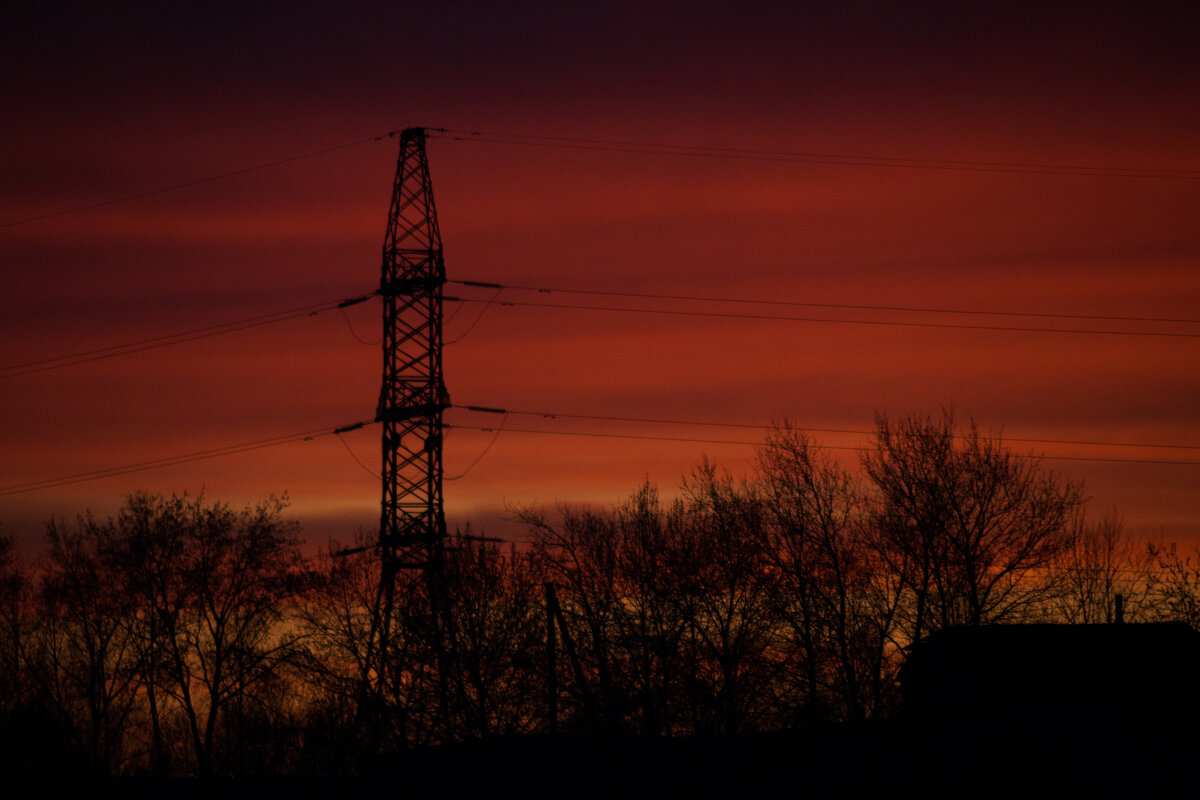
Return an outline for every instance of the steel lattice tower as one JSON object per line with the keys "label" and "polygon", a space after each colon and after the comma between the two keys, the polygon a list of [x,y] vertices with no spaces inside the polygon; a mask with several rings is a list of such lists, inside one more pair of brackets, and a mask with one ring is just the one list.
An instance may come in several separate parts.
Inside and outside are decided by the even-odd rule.
{"label": "steel lattice tower", "polygon": [[[442,304],[445,275],[441,241],[425,149],[425,131],[419,127],[403,130],[382,256],[381,282],[377,293],[383,300],[383,376],[376,421],[382,424],[382,493],[380,529],[376,549],[380,557],[380,578],[368,635],[358,712],[366,734],[377,746],[383,742],[389,709],[405,679],[393,661],[392,636],[400,571],[409,571],[403,585],[406,600],[418,600],[423,618],[416,631],[435,658],[440,721],[446,729],[449,665],[444,637],[452,627],[444,579],[444,553],[447,533],[443,507],[442,416],[450,404],[442,373]],[[409,604],[406,613],[411,626],[416,608]],[[426,591],[423,604],[418,597],[421,587]],[[342,552],[343,556],[365,548],[354,548]]]}
{"label": "steel lattice tower", "polygon": [[443,577],[443,558],[447,532],[443,508],[442,415],[450,403],[442,375],[442,299],[445,274],[441,241],[425,149],[425,130],[417,128],[403,130],[384,245],[379,293],[383,301],[383,378],[376,418],[382,425],[382,504],[378,545],[381,561],[380,584],[367,654],[375,685],[363,697],[375,722],[403,680],[395,670],[391,640],[399,571],[411,570],[403,588],[410,593],[423,585],[426,594],[424,634],[436,660],[439,716],[445,728],[448,698],[448,667],[444,637],[451,623]]}
{"label": "steel lattice tower", "polygon": [[379,293],[383,300],[383,379],[376,420],[382,423],[382,500],[380,538],[386,572],[407,568],[430,570],[438,565],[446,533],[443,503],[442,420],[449,401],[442,374],[442,298],[445,275],[441,240],[427,162],[423,128],[403,130],[384,246]]}

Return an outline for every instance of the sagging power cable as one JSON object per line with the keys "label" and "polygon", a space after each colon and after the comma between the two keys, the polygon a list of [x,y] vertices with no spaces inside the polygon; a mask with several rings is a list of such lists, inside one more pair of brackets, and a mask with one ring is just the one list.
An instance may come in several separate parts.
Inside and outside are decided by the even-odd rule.
{"label": "sagging power cable", "polygon": [[365,420],[342,426],[321,428],[187,453],[170,456],[103,469],[0,487],[0,496],[14,495],[117,476],[236,454],[303,441],[309,441],[328,435],[339,435],[375,422]]}
{"label": "sagging power cable", "polygon": [[378,292],[371,293],[338,301],[329,301],[213,325],[148,338],[120,344],[0,367],[0,379],[18,377],[68,367],[222,335],[274,324],[306,316],[315,316],[333,310],[341,310],[374,297]]}

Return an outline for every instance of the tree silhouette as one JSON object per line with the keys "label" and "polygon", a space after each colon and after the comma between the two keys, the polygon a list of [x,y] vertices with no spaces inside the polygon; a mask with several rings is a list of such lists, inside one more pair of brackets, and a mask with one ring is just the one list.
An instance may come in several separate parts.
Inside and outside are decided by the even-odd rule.
{"label": "tree silhouette", "polygon": [[310,569],[308,588],[297,607],[297,626],[303,645],[294,656],[300,676],[310,695],[309,724],[313,731],[306,741],[306,762],[311,765],[338,765],[350,772],[361,771],[363,755],[379,748],[380,720],[366,717],[370,705],[363,693],[370,691],[374,680],[373,663],[368,651],[373,622],[379,615],[380,562],[369,546],[377,534],[360,529],[350,549],[334,541]]}
{"label": "tree silhouette", "polygon": [[63,521],[50,521],[46,531],[48,553],[39,584],[37,622],[26,651],[26,663],[44,695],[48,697],[73,731],[75,747],[88,757],[91,772],[104,776],[121,771],[130,719],[134,711],[139,680],[137,635],[134,629],[136,606],[103,548],[107,526],[85,514],[72,526]]}
{"label": "tree silhouette", "polygon": [[1156,614],[1160,619],[1184,622],[1193,628],[1200,629],[1200,545],[1194,545],[1189,555],[1181,554],[1176,544],[1157,543],[1150,546],[1150,552],[1156,566],[1152,589]]}
{"label": "tree silhouette", "polygon": [[646,482],[623,503],[614,509],[613,522],[619,534],[620,542],[616,555],[616,571],[620,576],[625,600],[615,618],[614,638],[622,654],[622,674],[626,687],[625,696],[627,725],[636,732],[656,736],[679,732],[685,715],[683,706],[685,685],[687,621],[676,595],[679,573],[685,566],[681,557],[684,548],[680,504],[664,508],[654,487]]}
{"label": "tree silhouette", "polygon": [[39,623],[43,616],[32,569],[17,555],[15,539],[0,532],[0,774],[42,778],[96,769],[96,763],[82,749],[75,720],[70,715],[75,709],[72,704],[58,702],[62,697],[50,693],[54,685],[46,662],[37,660],[41,654],[41,642],[47,631]]}
{"label": "tree silhouette", "polygon": [[759,474],[769,522],[763,548],[778,577],[774,594],[797,660],[795,682],[803,686],[806,718],[864,719],[885,710],[891,696],[890,683],[897,667],[895,649],[889,644],[900,597],[901,576],[890,573],[874,550],[868,498],[862,483],[801,432],[784,423],[771,432],[759,454]]}
{"label": "tree silhouette", "polygon": [[1092,522],[1080,513],[1073,523],[1070,542],[1052,566],[1055,589],[1050,601],[1049,613],[1067,623],[1080,624],[1112,623],[1116,621],[1117,597],[1121,598],[1124,621],[1142,621],[1152,618],[1155,582],[1154,553],[1145,543],[1136,542],[1123,532],[1121,520],[1113,514]]}
{"label": "tree silhouette", "polygon": [[561,587],[559,599],[563,615],[572,629],[588,685],[578,685],[577,680],[560,683],[571,693],[580,712],[572,724],[579,730],[619,730],[623,719],[623,704],[618,696],[616,643],[614,639],[615,619],[622,611],[623,598],[618,571],[619,529],[611,515],[594,509],[563,506],[559,509],[562,522],[557,525],[548,520],[544,512],[527,509],[518,510],[518,516],[531,530],[535,562],[546,579]]}
{"label": "tree silhouette", "polygon": [[999,439],[983,436],[973,420],[961,436],[949,411],[940,418],[908,417],[894,423],[884,415],[878,416],[876,441],[862,461],[877,493],[876,531],[880,550],[894,573],[903,576],[909,599],[907,636],[911,642],[934,630],[956,624],[974,625],[1023,619],[1045,605],[1049,567],[1070,542],[1070,524],[1084,501],[1079,487],[1041,468],[1035,461],[1007,451]]}
{"label": "tree silhouette", "polygon": [[24,608],[29,579],[16,557],[14,539],[0,531],[0,725],[7,729],[10,719],[25,697],[26,689],[24,685],[21,658],[25,619]]}
{"label": "tree silhouette", "polygon": [[164,769],[168,748],[164,740],[164,705],[181,714],[196,774],[212,775],[222,767],[221,758],[236,749],[240,726],[289,657],[298,633],[284,625],[290,602],[301,590],[297,526],[281,517],[287,501],[273,498],[239,512],[219,503],[208,504],[202,497],[131,494],[116,519],[101,528],[102,548],[126,603],[137,604],[140,668],[152,730],[155,769]]}
{"label": "tree silhouette", "polygon": [[[1116,516],[1088,522],[1079,488],[981,433],[973,421],[962,431],[948,412],[941,417],[878,418],[876,439],[856,472],[784,422],[767,435],[753,473],[739,480],[705,460],[682,483],[677,498],[665,503],[648,481],[613,507],[561,506],[553,516],[532,508],[517,511],[531,533],[530,545],[505,550],[467,530],[446,540],[434,581],[409,572],[395,598],[387,654],[369,653],[381,614],[381,569],[373,533],[363,531],[346,555],[300,562],[297,525],[284,519],[285,501],[273,498],[239,511],[189,495],[131,494],[113,518],[49,522],[45,556],[32,571],[14,557],[12,540],[0,534],[0,723],[6,761],[16,771],[162,775],[361,774],[420,759],[418,747],[554,730],[591,736],[723,736],[877,719],[895,711],[898,671],[914,643],[945,628],[1031,621],[1111,622],[1118,593],[1131,619],[1200,622],[1200,574],[1195,557],[1164,543],[1143,551],[1124,535]],[[564,655],[546,659],[551,611]],[[445,624],[434,625],[430,597],[445,590]],[[555,726],[549,726],[550,687],[555,687]]]}
{"label": "tree silhouette", "polygon": [[683,485],[683,531],[674,593],[687,627],[686,651],[690,668],[689,706],[694,716],[694,731],[704,733],[732,734],[768,725],[775,703],[772,694],[778,666],[770,654],[777,634],[764,555],[760,545],[765,518],[761,503],[750,485],[736,483],[731,476],[705,461]]}
{"label": "tree silhouette", "polygon": [[480,738],[494,734],[529,733],[536,729],[544,704],[540,658],[545,634],[541,604],[541,586],[529,557],[513,549],[504,555],[496,544],[474,538],[469,528],[452,538],[445,562],[447,590],[454,624],[449,649],[456,669],[455,684],[456,702],[455,727],[458,738]]}

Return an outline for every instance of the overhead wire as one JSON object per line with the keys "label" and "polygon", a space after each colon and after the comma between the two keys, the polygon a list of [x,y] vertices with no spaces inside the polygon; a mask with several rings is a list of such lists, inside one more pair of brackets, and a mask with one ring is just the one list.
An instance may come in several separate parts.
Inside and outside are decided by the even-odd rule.
{"label": "overhead wire", "polygon": [[[769,432],[778,430],[779,426],[758,424],[687,420],[658,417],[642,417],[570,413],[555,411],[516,410],[455,403],[451,408],[480,413],[531,416],[549,419],[571,419],[591,421],[618,422],[753,430]],[[1140,449],[1144,448],[1190,450],[1200,451],[1200,445],[1191,445],[1035,438],[1002,436],[1003,441],[1036,444],[1048,444],[1131,448]],[[855,435],[875,435],[876,431],[860,429],[830,428],[806,426],[802,427],[788,425],[788,429],[808,433],[825,433]],[[960,433],[957,438],[968,438]]]}
{"label": "overhead wire", "polygon": [[[1166,338],[1200,339],[1200,333],[1168,331],[1146,331],[1076,328],[1060,328],[931,322],[908,320],[875,320],[740,313],[678,309],[646,308],[610,305],[591,305],[572,303],[550,303],[527,301],[504,301],[498,304],[503,307],[524,307],[566,310],[579,310],[704,318],[737,319],[753,321],[780,321],[819,324],[832,324],[1006,332],[1046,334],[1124,336]],[[445,297],[449,301],[468,303],[481,303],[486,301],[471,298]]]}
{"label": "overhead wire", "polygon": [[[921,313],[957,314],[1115,321],[1200,324],[1200,319],[999,311],[815,303],[798,301],[711,297],[499,284],[464,280],[450,280],[446,282],[466,286],[496,288],[494,294],[486,300],[449,296],[443,300],[460,304],[446,319],[453,319],[466,304],[482,303],[484,307],[463,333],[445,344],[459,343],[476,327],[488,309],[495,305],[759,320],[1002,331],[1186,338],[1200,338],[1200,333],[1169,331],[1142,331],[961,324],[894,320],[861,320],[702,311],[683,309],[661,309],[520,301],[496,301],[505,289],[524,291],[734,304],[754,304],[789,307],[809,307]],[[274,324],[305,316],[314,316],[336,309],[345,317],[351,335],[360,343],[373,346],[380,342],[365,340],[357,334],[344,308],[377,296],[377,290],[363,295],[338,301],[329,301],[139,340],[0,367],[0,379],[17,377],[111,358]]]}
{"label": "overhead wire", "polygon": [[[640,434],[627,434],[603,432],[564,431],[506,428],[506,433],[560,436],[571,436],[602,439],[651,441],[760,447],[762,442],[681,437],[655,436]],[[1200,461],[1157,459],[1140,459],[1113,457],[1017,454],[1015,456],[1037,460],[1059,460],[1089,462],[1130,463],[1151,465],[1200,466]],[[864,453],[870,452],[870,448],[846,446],[822,446],[823,449]],[[471,430],[485,430],[485,427],[456,424],[448,424],[443,427]]]}
{"label": "overhead wire", "polygon": [[97,209],[213,182],[295,162],[321,156],[394,137],[398,131],[389,132],[258,164],[125,195],[110,198],[96,202],[0,223],[0,229],[4,229]]}
{"label": "overhead wire", "polygon": [[320,428],[230,445],[160,458],[113,467],[0,487],[0,496],[19,494],[155,469],[278,446],[295,442],[312,440],[328,435],[337,435],[373,423],[373,420],[353,423],[345,426]]}
{"label": "overhead wire", "polygon": [[346,322],[348,329],[352,337],[361,344],[368,346],[375,346],[381,344],[382,338],[371,341],[364,339],[358,335],[354,327],[353,322],[343,306],[339,304],[338,308]]}
{"label": "overhead wire", "polygon": [[[508,413],[505,413],[503,418],[498,426],[494,429],[494,435],[483,450],[463,471],[456,475],[446,477],[445,480],[458,480],[467,476],[483,459],[491,450],[496,443],[508,420]],[[481,428],[481,430],[486,431],[492,430],[489,428]]]}
{"label": "overhead wire", "polygon": [[[658,144],[521,135],[442,131],[449,139],[465,133],[481,141],[758,160],[1115,177],[1200,179],[1199,170],[953,161]],[[671,301],[722,302],[906,313],[969,314],[1029,318],[1195,324],[1200,319],[1059,314],[713,298],[682,295],[510,286],[469,281],[449,281],[467,286],[492,286],[498,290],[487,302],[468,298],[445,298],[458,303],[485,302],[483,309],[463,334],[448,345],[468,335],[504,289],[639,298]],[[343,311],[351,301],[324,303],[199,329],[0,368],[0,378],[14,377],[267,325],[336,308]],[[500,305],[718,318],[1052,333],[1200,338],[1199,333],[967,325],[913,321],[855,320],[508,301]],[[341,435],[347,428],[310,431],[53,479],[0,488],[0,496],[249,451],[335,433],[355,461],[374,477],[380,477],[360,462]],[[765,429],[768,426],[508,411],[499,428],[446,425],[495,432],[486,449],[454,480],[466,474],[490,451],[502,432],[756,446],[762,443],[680,437],[506,429],[507,413],[618,421]],[[0,224],[0,229],[146,197],[318,156],[394,136],[396,131],[286,158],[70,209]],[[1009,439],[1010,442],[1199,449],[1189,445],[1076,442],[1067,440]],[[1044,455],[1045,459],[1200,465],[1190,461]],[[807,429],[821,432],[870,433],[861,431],[840,431],[836,429]],[[828,449],[862,451],[864,449],[841,446]],[[359,303],[377,293],[354,299]]]}
{"label": "overhead wire", "polygon": [[377,293],[373,292],[363,296],[335,301],[328,301],[219,324],[151,337],[121,344],[87,350],[0,367],[0,379],[12,378],[131,354],[278,323],[306,316],[316,316],[325,312],[346,307],[368,299]]}
{"label": "overhead wire", "polygon": [[490,283],[473,280],[448,279],[447,283],[469,286],[507,289],[548,294],[552,293],[677,301],[791,307],[824,308],[840,310],[856,310],[916,313],[1080,320],[1200,324],[1200,317],[1185,318],[1110,315],[1073,314],[1056,312],[1037,312],[904,306],[852,304],[754,298],[726,297],[554,287]]}
{"label": "overhead wire", "polygon": [[[381,477],[360,461],[342,437],[344,433],[374,424],[377,420],[363,420],[343,426],[320,428],[203,450],[169,456],[123,465],[0,487],[0,496],[8,496],[226,456],[332,435],[336,435],[352,458],[373,478]],[[466,476],[492,449],[502,433],[583,437],[587,438],[761,447],[763,441],[754,441],[604,432],[511,428],[506,426],[508,415],[535,415],[543,417],[629,422],[660,423],[768,430],[770,426],[611,416],[524,411],[465,405],[456,405],[451,407],[476,412],[504,414],[505,420],[498,426],[479,426],[450,423],[443,424],[444,429],[473,430],[494,433],[488,444],[463,472],[446,480],[456,480]],[[1014,454],[1019,456],[1045,460],[1187,466],[1200,466],[1200,461],[1092,456]],[[1166,445],[1060,440],[1025,439],[1011,437],[1006,440],[1030,443],[1139,447],[1171,447],[1181,449],[1200,449],[1192,445]],[[867,447],[821,445],[822,449],[861,453],[870,451]],[[842,429],[799,428],[795,430],[862,434],[871,432]]]}
{"label": "overhead wire", "polygon": [[341,432],[337,432],[337,437],[347,452],[353,460],[360,467],[368,474],[376,480],[382,480],[381,475],[372,470],[362,461],[358,457],[353,451],[349,444],[345,439]]}
{"label": "overhead wire", "polygon": [[458,129],[439,129],[430,133],[429,137],[457,141],[548,148],[719,159],[907,169],[1123,178],[1200,180],[1200,170],[1174,167],[1127,167],[1123,166],[1017,162],[1010,161],[938,159],[741,148],[541,135],[537,134],[504,133]]}
{"label": "overhead wire", "polygon": [[[1126,167],[1107,165],[1084,165],[896,157],[687,145],[525,134],[501,133],[426,127],[427,137],[447,140],[648,154],[872,167],[1111,177],[1200,180],[1200,170],[1169,167]],[[0,230],[88,211],[218,181],[337,152],[394,137],[399,131],[388,132],[261,163],[82,205],[65,208],[0,223]]]}
{"label": "overhead wire", "polygon": [[457,344],[467,337],[475,328],[489,309],[504,290],[504,287],[498,287],[491,297],[485,302],[479,313],[464,331],[452,340],[443,343],[447,346]]}

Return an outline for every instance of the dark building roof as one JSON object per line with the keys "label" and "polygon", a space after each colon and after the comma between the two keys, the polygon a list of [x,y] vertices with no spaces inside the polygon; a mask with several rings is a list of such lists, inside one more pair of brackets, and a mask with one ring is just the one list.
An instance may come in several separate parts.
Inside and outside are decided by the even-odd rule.
{"label": "dark building roof", "polygon": [[1200,633],[1183,623],[1088,625],[1004,625],[950,628],[934,633],[914,646],[901,673],[902,712],[908,720],[927,724],[983,727],[1059,736],[1065,729],[1087,732],[1101,729],[1115,735],[1171,725],[1196,725],[1200,712]]}

